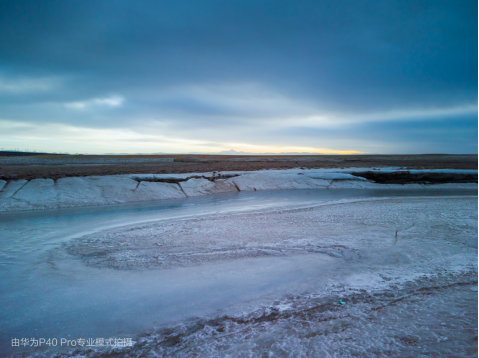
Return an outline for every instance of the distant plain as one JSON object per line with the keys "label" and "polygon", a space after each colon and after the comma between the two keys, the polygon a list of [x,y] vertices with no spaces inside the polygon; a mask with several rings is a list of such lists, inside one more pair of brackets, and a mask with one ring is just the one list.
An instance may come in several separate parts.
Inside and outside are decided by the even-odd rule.
{"label": "distant plain", "polygon": [[[313,169],[322,168],[372,168],[395,167],[403,169],[478,169],[478,155],[453,155],[439,154],[417,155],[300,155],[296,156],[276,155],[213,155],[191,154],[173,155],[162,155],[46,155],[26,157],[22,157],[22,164],[9,164],[5,161],[13,157],[0,158],[0,180],[47,178],[55,179],[72,176],[110,175],[144,173],[159,174],[225,171],[250,171],[266,169],[280,169],[303,168]],[[119,159],[119,164],[76,164],[75,159],[87,159],[96,160],[101,159]],[[52,164],[34,164],[32,159],[37,158],[52,159]],[[156,158],[173,158],[175,162],[162,162],[142,161]],[[121,159],[133,159],[138,159],[134,162],[122,163]],[[66,164],[56,164],[61,159],[66,159]]]}

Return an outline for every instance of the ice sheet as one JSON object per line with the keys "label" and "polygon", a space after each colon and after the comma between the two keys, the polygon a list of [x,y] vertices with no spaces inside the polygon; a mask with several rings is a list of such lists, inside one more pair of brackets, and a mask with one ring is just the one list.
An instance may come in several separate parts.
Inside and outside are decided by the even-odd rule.
{"label": "ice sheet", "polygon": [[[293,356],[350,355],[409,355],[466,356],[477,349],[477,218],[477,197],[447,197],[347,198],[319,203],[304,194],[305,207],[278,204],[283,191],[260,194],[240,193],[224,202],[227,206],[214,203],[191,206],[197,198],[184,200],[182,205],[168,205],[147,215],[147,222],[125,225],[135,214],[140,221],[142,214],[121,206],[105,217],[102,210],[79,209],[49,213],[2,213],[0,219],[1,239],[0,304],[4,308],[0,313],[2,352],[13,353],[9,338],[14,336],[131,337],[140,344],[121,350],[125,356],[225,356],[238,354],[246,356],[279,355]],[[263,194],[269,206],[261,208],[256,201]],[[295,201],[304,190],[289,193]],[[324,191],[334,195],[342,191]],[[111,349],[98,348],[105,353]],[[79,355],[71,351],[67,356]]]}
{"label": "ice sheet", "polygon": [[342,180],[340,181],[332,181],[329,187],[327,188],[332,189],[382,189],[386,190],[390,189],[389,186],[381,184],[374,183],[366,181],[352,180]]}

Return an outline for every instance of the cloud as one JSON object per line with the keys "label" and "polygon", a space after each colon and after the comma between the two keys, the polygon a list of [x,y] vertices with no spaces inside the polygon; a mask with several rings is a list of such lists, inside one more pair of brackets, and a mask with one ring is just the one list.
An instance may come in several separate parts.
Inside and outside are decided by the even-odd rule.
{"label": "cloud", "polygon": [[0,136],[0,141],[7,146],[13,146],[17,141],[21,141],[25,146],[39,150],[55,151],[55,143],[61,143],[64,151],[75,152],[84,147],[88,148],[87,153],[122,153],[128,151],[148,153],[159,152],[179,153],[204,152],[217,152],[234,148],[239,151],[266,153],[299,152],[338,154],[350,154],[361,153],[357,151],[301,146],[257,145],[245,143],[223,142],[210,142],[194,139],[188,139],[157,134],[141,133],[126,129],[96,129],[76,127],[62,124],[51,124],[41,125],[17,122],[5,120],[0,120],[0,127],[4,128]]}
{"label": "cloud", "polygon": [[[238,143],[242,145],[303,147],[382,152],[402,150],[412,147],[422,151],[456,151],[467,147],[457,141],[448,141],[448,131],[463,130],[461,117],[477,115],[477,1],[356,1],[336,0],[291,2],[283,0],[205,1],[187,1],[183,4],[145,0],[139,5],[129,1],[101,2],[52,1],[41,3],[19,0],[0,3],[0,49],[0,118],[34,125],[66,125],[84,130],[104,130],[155,135],[205,143]],[[431,124],[422,142],[416,135],[414,124],[421,126],[426,120]],[[477,140],[468,135],[468,148],[476,148]],[[387,123],[380,133],[371,130],[372,126]],[[405,128],[400,131],[394,125],[399,123]],[[416,138],[412,146],[409,138]]]}
{"label": "cloud", "polygon": [[42,92],[52,91],[59,88],[61,83],[60,78],[50,77],[41,77],[37,78],[17,76],[10,78],[4,76],[0,76],[0,93],[9,94],[28,94]]}
{"label": "cloud", "polygon": [[298,118],[294,121],[295,125],[305,125],[321,127],[329,127],[333,125],[342,125],[347,124],[362,123],[392,121],[408,121],[427,120],[435,121],[449,117],[460,117],[466,115],[475,115],[478,111],[477,103],[451,107],[414,108],[396,109],[387,111],[356,114],[357,113],[327,113],[319,115],[315,115],[308,117]]}
{"label": "cloud", "polygon": [[104,98],[96,98],[84,101],[78,101],[65,103],[65,107],[75,109],[84,109],[99,106],[116,107],[120,107],[124,101],[124,98],[120,96],[112,96]]}

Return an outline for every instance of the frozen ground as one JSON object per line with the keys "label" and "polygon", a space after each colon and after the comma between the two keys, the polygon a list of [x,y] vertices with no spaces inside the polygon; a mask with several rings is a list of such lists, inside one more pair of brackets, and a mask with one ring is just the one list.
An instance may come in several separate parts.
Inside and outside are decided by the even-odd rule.
{"label": "frozen ground", "polygon": [[[8,355],[17,353],[40,356],[57,353],[67,356],[92,356],[118,353],[127,357],[311,357],[419,357],[424,356],[477,357],[477,193],[473,191],[443,193],[440,197],[430,190],[355,190],[307,190],[225,194],[169,201],[157,206],[132,206],[0,214],[1,249],[0,295],[2,340],[0,349]],[[81,352],[10,347],[10,338],[23,337],[132,337],[136,344],[130,348],[97,348]]]}
{"label": "frozen ground", "polygon": [[79,157],[71,158],[62,156],[62,158],[43,158],[26,156],[24,157],[12,157],[0,158],[0,164],[10,164],[33,165],[55,165],[100,164],[111,164],[134,163],[144,163],[167,162],[173,162],[174,158],[111,158],[105,157],[91,158],[77,158]]}

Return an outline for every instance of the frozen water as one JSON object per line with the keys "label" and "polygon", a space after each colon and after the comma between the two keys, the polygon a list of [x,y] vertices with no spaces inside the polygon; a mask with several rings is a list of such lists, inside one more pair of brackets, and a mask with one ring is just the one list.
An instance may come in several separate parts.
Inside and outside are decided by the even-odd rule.
{"label": "frozen water", "polygon": [[329,189],[342,189],[346,188],[363,189],[386,189],[386,190],[390,189],[389,186],[385,185],[378,184],[366,181],[362,181],[356,180],[355,181],[349,180],[343,180],[339,181],[334,181],[330,184]]}
{"label": "frozen water", "polygon": [[[10,345],[11,338],[53,337],[61,338],[133,337],[139,344],[122,352],[127,356],[346,356],[477,356],[477,196],[471,191],[445,190],[440,197],[430,190],[344,190],[308,190],[222,194],[164,201],[160,204],[147,204],[0,214],[0,293],[1,351],[10,355],[21,350]],[[37,356],[47,356],[45,348]],[[26,347],[25,353],[35,354]]]}

